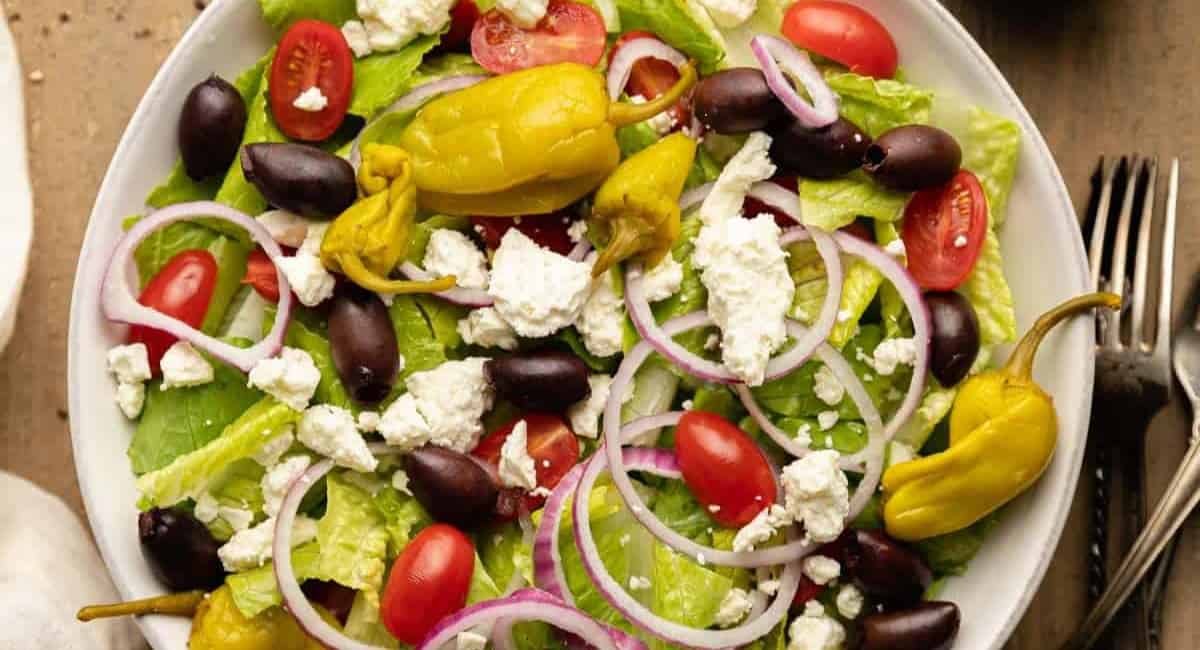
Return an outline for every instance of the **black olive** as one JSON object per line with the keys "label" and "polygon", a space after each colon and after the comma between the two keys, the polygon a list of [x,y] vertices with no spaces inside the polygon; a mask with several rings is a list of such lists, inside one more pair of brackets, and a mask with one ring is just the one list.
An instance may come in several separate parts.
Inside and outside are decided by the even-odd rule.
{"label": "black olive", "polygon": [[952,179],[959,169],[962,157],[961,148],[952,135],[937,128],[923,125],[908,125],[892,129],[879,136],[867,150],[864,156],[863,168],[885,187],[899,191],[918,191],[944,185]]}
{"label": "black olive", "polygon": [[341,380],[354,399],[363,404],[378,403],[390,394],[400,369],[398,343],[388,309],[378,295],[347,282],[338,285],[330,305],[328,317],[329,337],[334,365]]}
{"label": "black olive", "polygon": [[272,205],[309,218],[330,218],[338,216],[352,205],[358,197],[354,169],[346,160],[312,146],[290,143],[259,143],[245,146],[242,152],[242,168],[246,177]]}
{"label": "black olive", "polygon": [[493,473],[484,467],[480,461],[451,449],[426,444],[404,456],[403,467],[409,478],[409,486],[415,498],[434,519],[465,528],[469,528],[490,521],[496,506],[499,489],[498,482]]}
{"label": "black olive", "polygon": [[980,329],[976,312],[968,300],[960,294],[953,292],[928,292],[924,297],[931,319],[931,349],[930,362],[932,375],[945,387],[954,386],[963,380],[974,363],[980,349]]}
{"label": "black olive", "polygon": [[725,134],[745,133],[762,129],[786,114],[786,109],[768,86],[762,72],[755,68],[743,67],[722,70],[702,80],[697,86],[693,95],[693,110],[700,121],[718,133]]}
{"label": "black olive", "polygon": [[193,516],[180,509],[155,509],[140,513],[138,520],[139,537],[143,551],[152,569],[162,582],[172,591],[185,591],[199,589],[207,591],[217,588],[224,582],[225,572],[217,553],[220,545],[205,526]]}
{"label": "black olive", "polygon": [[201,180],[219,174],[226,173],[236,158],[243,136],[247,120],[247,109],[243,98],[237,89],[223,79],[214,75],[192,89],[185,100],[178,127],[178,142],[186,172],[192,179]]}
{"label": "black olive", "polygon": [[590,393],[587,366],[577,357],[569,353],[544,351],[489,360],[485,365],[485,370],[498,395],[524,410],[537,411],[562,412],[572,405],[588,397]]}
{"label": "black olive", "polygon": [[932,572],[921,557],[914,551],[894,540],[881,531],[867,530],[855,530],[853,540],[846,551],[845,566],[846,573],[856,579],[866,593],[889,606],[908,607],[918,602],[932,581]]}
{"label": "black olive", "polygon": [[871,614],[862,619],[862,650],[948,650],[952,647],[960,625],[961,616],[958,607],[954,603],[939,601],[928,601],[906,610]]}
{"label": "black olive", "polygon": [[805,126],[795,120],[776,123],[770,132],[773,138],[770,153],[771,157],[786,173],[808,178],[827,179],[841,176],[859,167],[866,151],[871,144],[871,138],[854,124],[840,117],[836,122],[824,128],[814,129]]}

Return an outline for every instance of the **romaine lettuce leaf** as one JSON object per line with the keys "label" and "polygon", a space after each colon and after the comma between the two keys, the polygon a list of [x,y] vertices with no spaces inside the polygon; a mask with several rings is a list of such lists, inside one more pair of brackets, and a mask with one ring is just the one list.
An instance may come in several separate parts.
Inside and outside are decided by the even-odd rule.
{"label": "romaine lettuce leaf", "polygon": [[[843,257],[844,282],[838,313],[845,316],[836,323],[828,342],[840,350],[854,334],[863,314],[870,305],[883,282],[883,277],[872,265],[860,259]],[[801,322],[810,325],[815,322],[821,311],[828,289],[828,282],[824,262],[812,244],[806,242],[791,247],[788,262],[796,290],[790,315]]]}
{"label": "romaine lettuce leaf", "polygon": [[483,565],[498,587],[503,588],[509,584],[515,573],[524,577],[526,584],[533,584],[532,547],[523,543],[523,532],[515,521],[490,526],[479,532],[477,548]]}
{"label": "romaine lettuce leaf", "polygon": [[282,32],[293,23],[302,19],[315,19],[330,23],[339,27],[348,20],[358,19],[355,0],[259,0],[264,20],[277,31]]}
{"label": "romaine lettuce leaf", "polygon": [[447,358],[455,358],[453,352],[462,345],[462,339],[457,327],[458,322],[467,316],[469,309],[428,295],[416,294],[416,300],[417,304],[427,321],[436,341],[442,346],[445,351]]}
{"label": "romaine lettuce leaf", "polygon": [[[225,579],[237,608],[246,618],[252,618],[267,609],[282,604],[282,597],[278,590],[272,562],[268,562],[262,567],[230,575]],[[309,579],[325,579],[319,569],[320,548],[317,542],[310,542],[292,549],[292,558],[293,570],[298,581],[302,582]]]}
{"label": "romaine lettuce leaf", "polygon": [[623,31],[645,30],[655,34],[668,44],[698,61],[700,71],[706,74],[715,71],[725,55],[721,37],[702,8],[697,3],[684,0],[615,0]]}
{"label": "romaine lettuce leaf", "polygon": [[776,425],[794,436],[802,427],[811,438],[813,447],[819,449],[834,449],[843,454],[851,454],[856,453],[866,447],[868,440],[868,433],[865,425],[858,420],[841,419],[830,429],[822,431],[816,417],[784,417],[775,419]]}
{"label": "romaine lettuce leaf", "polygon": [[369,119],[410,91],[413,86],[414,77],[423,59],[440,41],[440,35],[420,37],[398,51],[375,54],[356,61],[354,67],[354,94],[348,113]]}
{"label": "romaine lettuce leaf", "polygon": [[884,189],[859,170],[844,176],[827,180],[801,179],[799,192],[801,209],[804,223],[828,231],[832,231],[850,225],[859,215],[881,221],[895,221],[901,219],[910,196],[906,193],[895,192]]}
{"label": "romaine lettuce leaf", "polygon": [[478,64],[470,54],[458,53],[447,53],[439,55],[425,57],[419,68],[412,78],[412,87],[414,87],[453,76],[476,75],[489,75],[487,71]]}
{"label": "romaine lettuce leaf", "polygon": [[944,388],[937,384],[936,380],[930,379],[920,404],[914,414],[896,434],[896,440],[908,445],[914,449],[920,449],[926,442],[936,426],[948,415],[953,405],[957,392],[956,388]]}
{"label": "romaine lettuce leaf", "polygon": [[405,359],[405,363],[398,386],[413,373],[433,369],[447,360],[446,349],[437,339],[416,298],[410,295],[397,295],[389,309],[401,353]]}
{"label": "romaine lettuce leaf", "polygon": [[654,571],[652,577],[654,595],[653,608],[657,614],[669,620],[691,627],[704,629],[714,625],[721,602],[732,587],[732,579],[696,564],[693,559],[676,552],[656,541],[653,545]]}
{"label": "romaine lettuce leaf", "polygon": [[376,508],[383,519],[385,528],[388,534],[388,557],[396,557],[419,531],[432,523],[432,519],[413,497],[388,486],[374,496],[373,501]]}
{"label": "romaine lettuce leaf", "polygon": [[975,173],[985,190],[989,206],[990,224],[994,227],[1000,227],[1005,220],[1008,201],[1016,171],[1022,136],[1020,127],[1010,120],[997,116],[977,107],[969,109],[966,137],[960,136],[959,142],[963,149],[963,167]]}
{"label": "romaine lettuce leaf", "polygon": [[206,248],[214,257],[217,263],[218,273],[213,292],[205,318],[201,328],[205,333],[212,335],[216,334],[224,320],[224,316],[236,293],[242,287],[241,280],[245,275],[250,249],[241,242],[222,235]]}
{"label": "romaine lettuce leaf", "polygon": [[713,530],[720,527],[695,497],[683,481],[667,481],[660,488],[654,502],[653,511],[668,527],[693,540],[706,545],[711,544]]}
{"label": "romaine lettuce leaf", "polygon": [[[694,241],[703,225],[697,215],[690,215],[682,220],[680,235],[673,248],[672,255],[682,265],[683,277],[680,290],[673,295],[652,305],[652,312],[657,322],[664,323],[674,318],[707,308],[708,298],[707,290],[702,282],[700,273],[695,267],[692,260]],[[698,354],[704,355],[704,343],[715,328],[698,328],[676,336],[675,340],[688,350]]]}
{"label": "romaine lettuce leaf", "polygon": [[[911,336],[911,319],[908,315],[907,308],[899,293],[891,282],[883,282],[879,289],[880,310],[885,330],[885,338],[899,338]],[[876,240],[879,246],[884,247],[901,237],[895,224],[881,221],[874,221],[874,227]]]}
{"label": "romaine lettuce leaf", "polygon": [[925,559],[936,575],[960,575],[964,573],[970,560],[977,554],[991,530],[998,524],[1001,511],[995,511],[974,524],[962,530],[920,541],[915,544],[917,550]]}
{"label": "romaine lettuce leaf", "polygon": [[934,93],[899,81],[888,79],[878,79],[839,70],[826,71],[825,78],[830,86],[840,97],[840,112],[843,117],[861,128],[872,137],[876,137],[889,129],[908,124],[929,124]]}
{"label": "romaine lettuce leaf", "polygon": [[[208,492],[222,506],[249,511],[255,515],[252,524],[265,519],[263,512],[263,498],[260,482],[266,470],[253,459],[245,458],[231,464],[209,483]],[[207,525],[216,539],[223,541],[229,539],[235,532],[232,526],[223,516],[219,517]]]}
{"label": "romaine lettuce leaf", "polygon": [[326,513],[318,522],[317,538],[320,549],[319,571],[333,581],[350,588],[367,592],[369,596],[377,596],[383,586],[383,578],[386,568],[385,561],[389,539],[384,520],[368,492],[346,480],[342,471],[328,474],[326,482]]}
{"label": "romaine lettuce leaf", "polygon": [[970,302],[975,309],[979,320],[981,345],[985,346],[1015,342],[1018,335],[1012,293],[1004,274],[999,240],[994,230],[989,230],[976,263],[966,280],[958,289]]}
{"label": "romaine lettuce leaf", "polygon": [[343,631],[346,635],[356,640],[369,645],[386,648],[400,648],[400,642],[388,632],[381,620],[379,598],[378,594],[360,591],[356,595],[346,621]]}

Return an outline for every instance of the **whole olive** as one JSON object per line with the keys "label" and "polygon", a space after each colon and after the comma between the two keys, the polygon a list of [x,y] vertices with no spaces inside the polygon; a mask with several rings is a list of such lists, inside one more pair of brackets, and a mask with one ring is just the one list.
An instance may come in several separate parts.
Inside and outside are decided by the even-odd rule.
{"label": "whole olive", "polygon": [[809,178],[822,179],[834,178],[849,173],[860,166],[867,148],[871,145],[871,138],[850,121],[841,118],[825,128],[813,129],[805,126],[795,120],[777,122],[770,131],[773,139],[770,151],[771,158],[787,173]]}
{"label": "whole olive", "polygon": [[577,357],[568,353],[548,351],[544,351],[489,360],[485,365],[485,370],[498,395],[524,410],[535,411],[561,412],[570,406],[588,397],[590,393],[587,366]]}
{"label": "whole olive", "polygon": [[909,610],[871,614],[862,619],[862,650],[949,650],[952,646],[959,628],[961,618],[959,609],[954,603],[939,601],[922,602]]}
{"label": "whole olive", "polygon": [[924,297],[931,319],[931,371],[938,382],[947,387],[954,386],[963,380],[974,363],[980,349],[980,330],[977,315],[973,307],[965,297],[955,292],[928,292]]}
{"label": "whole olive", "polygon": [[340,378],[352,397],[360,403],[371,404],[381,401],[391,392],[400,369],[398,343],[389,312],[378,295],[348,282],[338,284],[329,308],[328,319],[329,337],[334,365]]}
{"label": "whole olive", "polygon": [[845,571],[860,583],[864,591],[889,607],[907,607],[917,603],[932,581],[932,572],[921,557],[917,553],[894,540],[881,531],[869,530],[857,530],[852,545],[847,551]]}
{"label": "whole olive", "polygon": [[247,109],[243,98],[236,88],[223,79],[215,75],[194,87],[185,100],[178,127],[178,142],[186,172],[192,179],[199,180],[227,172],[236,158],[243,136],[247,120]]}
{"label": "whole olive", "polygon": [[961,148],[952,135],[937,128],[923,125],[906,125],[889,130],[878,137],[864,153],[863,168],[874,177],[876,181],[887,188],[899,191],[917,191],[941,186],[949,182],[959,169],[962,157]]}
{"label": "whole olive", "polygon": [[156,509],[140,513],[138,520],[139,537],[143,551],[156,575],[173,591],[184,591],[198,589],[213,590],[224,582],[225,573],[217,552],[220,545],[205,526],[193,516],[179,509]]}
{"label": "whole olive", "polygon": [[497,479],[480,461],[451,449],[426,444],[404,456],[403,467],[409,478],[409,486],[415,498],[436,520],[467,528],[489,521],[496,505],[499,488]]}
{"label": "whole olive", "polygon": [[704,79],[697,85],[693,95],[693,111],[700,121],[718,133],[725,134],[745,133],[762,129],[786,114],[786,109],[768,86],[762,72],[756,68],[740,67],[720,71]]}
{"label": "whole olive", "polygon": [[331,218],[339,215],[352,205],[358,197],[354,168],[346,160],[313,146],[290,143],[257,143],[243,147],[241,160],[244,174],[272,205],[309,218]]}

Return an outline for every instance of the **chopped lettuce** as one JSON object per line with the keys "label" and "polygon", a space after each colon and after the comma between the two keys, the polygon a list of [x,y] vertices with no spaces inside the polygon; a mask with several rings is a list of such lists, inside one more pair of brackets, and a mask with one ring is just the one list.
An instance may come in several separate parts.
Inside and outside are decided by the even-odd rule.
{"label": "chopped lettuce", "polygon": [[925,443],[933,432],[935,427],[948,415],[953,405],[957,392],[956,388],[944,388],[937,384],[936,380],[931,379],[920,404],[914,414],[896,434],[896,440],[906,444],[915,449],[920,449]]}
{"label": "chopped lettuce", "polygon": [[[909,336],[911,329],[911,320],[908,314],[907,308],[895,286],[888,282],[883,282],[879,289],[880,312],[885,330],[885,338],[899,338]],[[879,246],[883,247],[900,238],[895,224],[881,221],[874,221],[874,227],[876,240]]]}
{"label": "chopped lettuce", "polygon": [[720,525],[712,519],[709,513],[697,500],[690,489],[681,481],[667,481],[659,490],[654,502],[653,511],[668,527],[685,536],[700,543],[710,544],[714,528]]}
{"label": "chopped lettuce", "polygon": [[435,368],[448,359],[444,345],[438,341],[435,332],[415,297],[410,295],[397,295],[389,309],[401,353],[406,360],[399,384],[411,374]]}
{"label": "chopped lettuce", "polygon": [[[226,579],[234,601],[239,611],[248,618],[252,618],[262,612],[283,602],[278,588],[272,561],[261,567],[230,575]],[[317,542],[310,542],[292,549],[292,565],[298,581],[302,582],[309,579],[324,579],[325,577],[320,571],[320,549]]]}
{"label": "chopped lettuce", "polygon": [[933,93],[899,81],[888,79],[878,79],[839,70],[826,71],[825,78],[829,85],[840,97],[840,113],[844,118],[860,127],[872,137],[876,137],[889,129],[908,124],[929,124],[933,101]]}
{"label": "chopped lettuce", "polygon": [[[231,464],[209,483],[208,492],[220,505],[248,511],[255,514],[254,521],[260,521],[265,518],[262,514],[263,502],[261,482],[265,469],[253,459],[245,458]],[[232,526],[222,515],[207,525],[217,540],[228,540],[235,532]]]}
{"label": "chopped lettuce", "polygon": [[523,576],[526,584],[533,584],[532,548],[523,542],[523,531],[514,521],[491,526],[479,532],[477,547],[482,562],[488,573],[499,587],[504,588],[509,584],[515,574]]}
{"label": "chopped lettuce", "polygon": [[478,553],[475,553],[475,565],[468,591],[467,600],[468,605],[494,599],[500,596],[501,592],[499,587],[487,572]]}
{"label": "chopped lettuce", "polygon": [[[854,334],[865,311],[870,306],[883,282],[883,276],[870,264],[857,258],[843,258],[844,279],[839,309],[839,319],[829,337],[829,343],[840,350]],[[828,289],[828,282],[824,263],[813,244],[805,242],[791,247],[788,263],[796,290],[790,315],[805,324],[813,324],[820,314]]]}
{"label": "chopped lettuce", "polygon": [[319,571],[333,581],[350,588],[365,591],[370,595],[377,595],[382,588],[389,537],[384,518],[377,508],[368,492],[346,480],[344,472],[330,473],[326,481],[327,497],[325,515],[319,520],[317,538],[320,549]]}
{"label": "chopped lettuce", "polygon": [[998,522],[1000,515],[998,511],[990,514],[965,529],[920,541],[916,543],[916,549],[925,559],[936,575],[961,575],[966,569],[969,562],[981,549],[985,539]]}
{"label": "chopped lettuce", "polygon": [[[285,345],[307,352],[320,372],[321,378],[313,397],[315,403],[328,404],[353,410],[355,406],[339,376],[333,361],[331,344],[326,333],[328,329],[321,316],[314,310],[298,307],[294,311],[286,333]],[[277,310],[272,306],[267,309],[267,315],[263,328],[271,328]]]}
{"label": "chopped lettuce", "polygon": [[784,417],[776,419],[776,425],[794,436],[799,430],[804,429],[810,437],[814,448],[823,449],[834,449],[843,454],[852,454],[862,450],[868,443],[868,433],[866,427],[862,422],[855,420],[841,419],[828,430],[821,430],[816,417]]}
{"label": "chopped lettuce", "polygon": [[374,496],[373,502],[384,522],[384,526],[388,536],[388,557],[397,556],[400,552],[420,530],[432,523],[432,519],[413,497],[388,486]]}
{"label": "chopped lettuce", "polygon": [[693,396],[691,410],[715,413],[730,421],[737,421],[746,413],[738,399],[728,387],[717,384],[703,384],[696,389]]}
{"label": "chopped lettuce", "polygon": [[381,620],[379,598],[378,594],[364,591],[359,591],[356,595],[346,621],[343,631],[346,635],[358,641],[372,646],[386,648],[400,648],[400,642],[390,634]]}
{"label": "chopped lettuce", "polygon": [[415,298],[417,304],[427,321],[436,341],[443,346],[448,358],[453,358],[453,351],[462,345],[462,339],[457,327],[458,322],[467,316],[469,309],[465,307],[459,306],[429,295],[417,294]]}
{"label": "chopped lettuce", "polygon": [[[692,313],[706,308],[708,300],[707,290],[702,282],[700,272],[695,268],[692,258],[695,239],[698,235],[702,225],[698,216],[692,215],[683,219],[681,226],[681,233],[672,250],[672,255],[682,265],[683,277],[680,290],[673,295],[652,305],[652,311],[657,322],[664,323],[674,318]],[[675,340],[688,350],[702,355],[704,351],[704,344],[712,330],[705,328],[699,328],[676,335]]]}
{"label": "chopped lettuce", "polygon": [[653,608],[657,614],[671,621],[695,628],[706,628],[714,625],[721,602],[732,587],[732,580],[728,577],[699,565],[691,558],[680,554],[656,541],[653,545],[654,571],[652,577],[654,595]]}
{"label": "chopped lettuce", "polygon": [[475,75],[485,75],[490,74],[479,65],[470,54],[458,53],[447,53],[439,55],[426,57],[418,68],[411,81],[413,87],[454,76]]}
{"label": "chopped lettuce", "polygon": [[242,286],[241,281],[245,275],[250,249],[240,242],[225,236],[221,236],[206,248],[217,261],[218,273],[209,306],[201,330],[210,335],[216,334],[224,319],[225,314],[235,295]]}
{"label": "chopped lettuce", "polygon": [[[269,66],[264,66],[261,82],[248,105],[248,118],[242,141],[243,145],[256,143],[279,142],[286,142],[287,138],[278,127],[270,113],[267,91]],[[215,200],[253,216],[260,214],[268,208],[268,202],[245,177],[239,156],[233,163],[215,198]],[[240,228],[232,227],[237,232],[229,233],[245,241],[246,235]],[[222,231],[226,231],[230,226],[226,221],[217,221],[213,223],[223,224]],[[273,55],[273,50],[265,56],[268,62]]]}
{"label": "chopped lettuce", "polygon": [[799,195],[804,224],[828,231],[836,230],[852,223],[857,217],[864,216],[880,221],[896,221],[902,218],[910,194],[886,190],[859,170],[850,174],[829,180],[801,179]]}
{"label": "chopped lettuce", "polygon": [[668,44],[698,61],[701,72],[707,74],[716,70],[725,55],[721,37],[702,8],[692,0],[615,0],[623,31],[643,30],[652,32]]}
{"label": "chopped lettuce", "polygon": [[195,450],[178,457],[165,467],[143,475],[136,480],[141,497],[138,504],[141,509],[171,506],[187,498],[199,495],[219,473],[236,460],[252,456],[271,438],[299,420],[300,413],[268,396],[252,406],[224,429],[220,436]]}
{"label": "chopped lettuce", "polygon": [[1016,171],[1022,137],[1021,129],[1015,122],[991,113],[951,95],[939,95],[934,107],[934,123],[952,134],[960,144],[963,154],[962,167],[974,173],[985,190],[989,209],[989,224],[995,228],[1002,226],[1005,219],[1008,201]]}
{"label": "chopped lettuce", "polygon": [[975,308],[979,320],[981,344],[985,346],[1015,342],[1017,335],[1017,327],[1012,293],[1004,274],[999,240],[994,230],[989,230],[976,264],[958,291],[966,297]]}
{"label": "chopped lettuce", "polygon": [[369,119],[407,93],[413,86],[414,78],[423,59],[440,41],[440,35],[420,37],[401,49],[393,52],[375,54],[356,61],[354,67],[354,94],[348,113]]}
{"label": "chopped lettuce", "polygon": [[358,18],[355,0],[259,0],[264,20],[277,31],[281,32],[298,20],[307,19],[321,20],[339,27],[347,21]]}

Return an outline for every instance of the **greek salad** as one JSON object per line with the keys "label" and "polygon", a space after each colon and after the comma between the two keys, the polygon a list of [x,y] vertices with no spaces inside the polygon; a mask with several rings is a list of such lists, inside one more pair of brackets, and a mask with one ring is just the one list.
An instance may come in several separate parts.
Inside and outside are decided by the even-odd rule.
{"label": "greek salad", "polygon": [[964,571],[1008,503],[1035,482],[1053,455],[1057,421],[1051,399],[1029,378],[1037,345],[1054,323],[1113,298],[1085,295],[1044,316],[1004,365],[994,352],[1019,336],[999,244],[1022,135],[1014,122],[905,80],[904,57],[884,24],[855,4],[818,0],[260,0],[263,19],[279,34],[276,46],[237,79],[203,78],[181,102],[176,169],[148,198],[146,213],[127,218],[102,287],[102,316],[130,330],[107,355],[116,404],[133,423],[128,455],[140,494],[138,528],[145,559],[171,594],[149,600],[86,608],[79,617],[153,613],[192,616],[191,650],[338,648],[744,648],[788,650],[950,648],[967,617],[939,596],[944,581]]}

